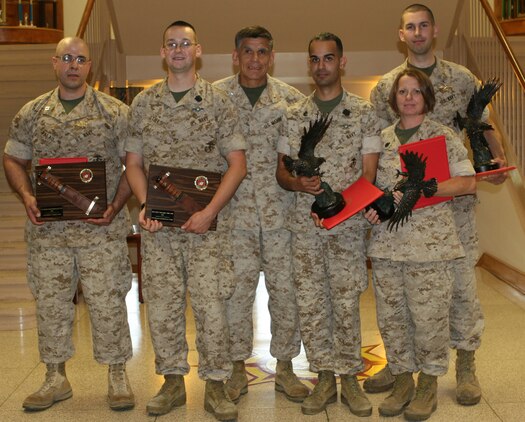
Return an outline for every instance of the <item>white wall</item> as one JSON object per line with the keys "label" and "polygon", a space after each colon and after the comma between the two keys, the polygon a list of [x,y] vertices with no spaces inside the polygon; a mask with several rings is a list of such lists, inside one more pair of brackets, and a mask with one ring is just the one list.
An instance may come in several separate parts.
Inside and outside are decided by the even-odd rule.
{"label": "white wall", "polygon": [[75,36],[83,14],[87,0],[64,0],[63,5],[64,27],[64,37]]}
{"label": "white wall", "polygon": [[507,180],[503,185],[497,186],[484,182],[478,183],[478,196],[480,202],[477,207],[477,221],[481,252],[486,253],[515,268],[525,273],[525,217],[518,197],[520,193],[515,189],[511,180]]}

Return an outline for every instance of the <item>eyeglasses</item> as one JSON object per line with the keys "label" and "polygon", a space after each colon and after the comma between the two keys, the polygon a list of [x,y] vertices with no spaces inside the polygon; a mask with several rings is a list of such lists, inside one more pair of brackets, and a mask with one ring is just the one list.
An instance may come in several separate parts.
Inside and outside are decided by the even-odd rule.
{"label": "eyeglasses", "polygon": [[192,45],[196,45],[196,43],[194,43],[188,40],[184,40],[179,42],[173,41],[169,41],[165,44],[165,48],[169,50],[176,50],[178,46],[179,47],[183,50],[190,48]]}
{"label": "eyeglasses", "polygon": [[413,90],[403,89],[404,88],[397,90],[397,94],[401,96],[406,97],[410,94],[413,98],[414,97],[422,95],[422,93],[421,89],[411,89]]}
{"label": "eyeglasses", "polygon": [[91,60],[87,58],[86,57],[81,55],[77,56],[74,56],[70,54],[65,54],[61,56],[56,56],[54,57],[59,59],[64,63],[69,64],[73,62],[74,61],[80,66],[84,65]]}

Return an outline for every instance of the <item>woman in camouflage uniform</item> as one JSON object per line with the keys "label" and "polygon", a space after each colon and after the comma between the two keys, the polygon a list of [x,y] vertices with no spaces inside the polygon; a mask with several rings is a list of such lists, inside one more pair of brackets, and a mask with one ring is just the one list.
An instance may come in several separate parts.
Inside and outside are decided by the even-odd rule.
{"label": "woman in camouflage uniform", "polygon": [[[379,407],[380,415],[389,416],[399,415],[410,402],[404,416],[410,420],[423,420],[428,418],[437,406],[437,377],[445,374],[448,368],[449,318],[448,314],[453,280],[452,261],[465,255],[457,234],[449,201],[414,210],[406,223],[391,232],[386,224],[380,224],[377,214],[373,209],[364,214],[372,224],[377,224],[372,231],[368,251],[373,263],[373,279],[376,296],[378,324],[383,339],[390,368],[395,377],[394,391]],[[475,189],[475,173],[468,159],[466,148],[450,128],[426,118],[426,113],[432,111],[435,101],[432,85],[426,74],[414,69],[406,69],[397,76],[390,94],[389,103],[400,119],[381,133],[384,149],[379,161],[376,184],[383,189],[392,189],[395,184],[400,163],[398,148],[401,144],[414,142],[445,134],[451,179],[437,184],[436,196],[455,196],[473,193]],[[420,372],[416,390],[412,376],[415,372]],[[415,389],[416,395],[412,401]]]}

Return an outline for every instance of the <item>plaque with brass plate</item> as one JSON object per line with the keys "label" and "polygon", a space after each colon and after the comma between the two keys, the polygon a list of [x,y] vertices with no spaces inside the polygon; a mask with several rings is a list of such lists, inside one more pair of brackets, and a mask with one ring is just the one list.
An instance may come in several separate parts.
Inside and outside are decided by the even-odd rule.
{"label": "plaque with brass plate", "polygon": [[107,205],[105,161],[95,161],[93,162],[86,162],[40,165],[35,167],[35,177],[36,181],[35,194],[37,201],[37,205],[41,213],[40,221],[73,220],[102,217]]}
{"label": "plaque with brass plate", "polygon": [[[205,208],[216,192],[221,181],[221,174],[213,172],[190,169],[175,168],[151,164],[149,168],[146,207],[146,217],[151,219],[160,221],[167,226],[181,227],[192,214]],[[215,219],[208,230],[216,230],[217,220]]]}

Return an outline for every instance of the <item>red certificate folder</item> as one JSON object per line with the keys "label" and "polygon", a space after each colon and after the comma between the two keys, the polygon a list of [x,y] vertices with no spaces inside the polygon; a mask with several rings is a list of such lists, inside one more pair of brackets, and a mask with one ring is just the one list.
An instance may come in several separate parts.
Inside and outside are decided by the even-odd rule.
{"label": "red certificate folder", "polygon": [[341,223],[366,207],[384,194],[383,191],[378,188],[364,178],[361,177],[341,193],[346,203],[344,209],[334,216],[323,219],[323,225],[326,229],[330,229]]}
{"label": "red certificate folder", "polygon": [[88,162],[88,161],[87,157],[59,157],[55,158],[43,158],[39,159],[39,165],[43,165],[64,164],[79,163]]}
{"label": "red certificate folder", "polygon": [[[426,162],[425,181],[435,177],[439,183],[440,182],[450,179],[450,171],[448,161],[448,157],[446,145],[445,136],[441,135],[436,137],[399,146],[399,153],[404,153],[408,151],[415,152],[427,158]],[[421,208],[450,200],[452,197],[441,197],[434,196],[427,198],[422,195],[413,208],[416,209]],[[402,171],[407,171],[401,158],[400,157]]]}
{"label": "red certificate folder", "polygon": [[484,177],[502,173],[516,169],[516,166],[506,166],[508,167],[504,167],[484,172],[476,173],[476,179],[479,181],[483,179]]}

